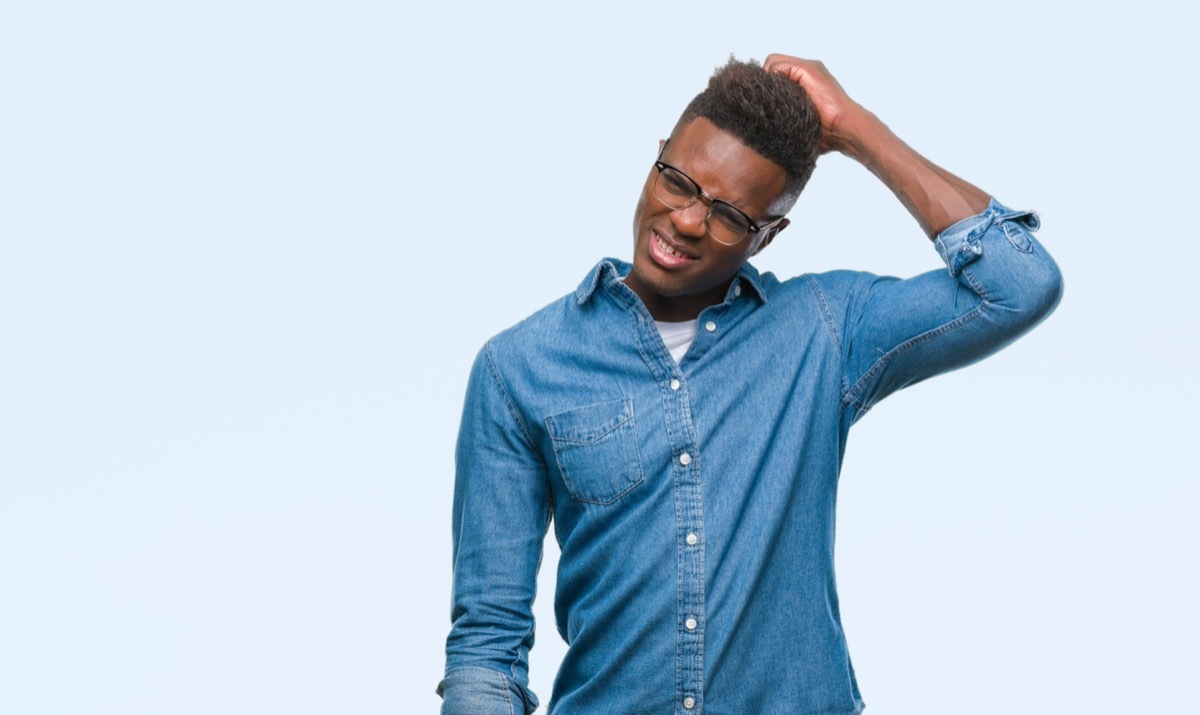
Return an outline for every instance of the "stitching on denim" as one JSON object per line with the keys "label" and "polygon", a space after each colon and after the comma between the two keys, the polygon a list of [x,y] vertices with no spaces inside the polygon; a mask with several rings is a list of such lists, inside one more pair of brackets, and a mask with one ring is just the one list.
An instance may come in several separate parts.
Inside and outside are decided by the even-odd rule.
{"label": "stitching on denim", "polygon": [[[701,632],[698,636],[693,659],[693,669],[699,671],[701,684],[705,676],[703,670],[705,637],[707,630],[708,615],[706,610],[707,594],[704,585],[706,581],[706,538],[702,538],[695,548],[696,566],[696,581],[699,585],[696,596],[696,614],[701,620]],[[691,508],[696,518],[696,526],[707,538],[707,532],[704,526],[703,498],[704,484],[702,469],[705,460],[697,454],[688,469],[694,470],[695,492],[696,502]],[[688,408],[684,413],[685,423],[690,443],[700,445],[692,417],[693,407],[690,395],[686,396]],[[681,556],[685,558],[689,550],[685,547],[680,550]],[[681,637],[687,638],[685,631],[680,630]],[[680,522],[685,529],[687,525]]]}
{"label": "stitching on denim", "polygon": [[982,284],[974,274],[968,265],[967,266],[962,269],[961,274],[969,283],[971,288],[981,300],[983,304],[989,304],[994,302],[987,290],[986,286]]}
{"label": "stitching on denim", "polygon": [[936,250],[943,261],[952,272],[952,268],[950,265],[950,253],[945,241],[944,234],[939,234],[933,241]]}
{"label": "stitching on denim", "polygon": [[632,398],[626,398],[630,407],[629,429],[631,434],[634,462],[638,470],[638,477],[637,482],[619,496],[623,496],[635,487],[641,484],[645,481],[645,475],[638,445],[636,425],[636,416],[633,410]]}
{"label": "stitching on denim", "polygon": [[[666,380],[659,363],[650,356],[643,333],[644,328],[644,319],[635,307],[631,306],[627,311],[634,337],[635,347],[657,383],[661,386]],[[669,394],[660,386],[660,393],[663,404],[665,425],[669,442],[674,442],[676,426],[675,422],[676,416],[669,403]],[[676,636],[675,662],[677,691],[676,702],[681,698],[683,646],[683,635],[677,631]],[[677,537],[683,526],[679,488],[673,483],[672,488]],[[683,600],[683,576],[676,576],[676,591],[677,607]],[[685,552],[677,549],[677,574],[683,574],[683,561],[686,557]],[[686,382],[680,388],[685,393],[681,398],[688,399]],[[674,468],[671,472],[674,481]]]}
{"label": "stitching on denim", "polygon": [[[600,506],[609,506],[615,503],[635,488],[639,486],[645,481],[644,474],[640,460],[640,455],[638,455],[637,467],[638,469],[638,478],[625,489],[616,495],[609,499],[603,500],[596,498],[589,498],[581,497],[568,487],[572,497],[577,501],[584,503],[593,504]],[[562,466],[561,460],[557,465],[565,476],[566,471]],[[564,483],[569,484],[564,476]],[[635,442],[635,454],[637,454]]]}
{"label": "stitching on denim", "polygon": [[[545,418],[546,428],[551,441],[556,463],[562,476],[565,484],[573,499],[580,502],[604,506],[612,505],[646,480],[637,444],[637,438],[632,401],[628,396],[616,401],[622,403],[628,415],[612,428],[605,432],[604,438],[628,424],[631,435],[634,463],[637,471],[636,478],[624,489],[611,497],[603,498],[581,496],[577,491],[582,485],[571,486],[573,481],[559,448],[559,444],[570,445],[592,445],[595,441],[581,441],[556,437],[550,427],[553,415]],[[626,448],[624,456],[628,462],[628,448]],[[626,444],[622,438],[621,445]],[[623,438],[624,434],[617,437]]]}
{"label": "stitching on denim", "polygon": [[[644,335],[649,332],[645,319],[635,306],[631,305],[628,313],[635,338],[636,347],[655,380],[659,384],[669,441],[673,443],[680,435],[688,443],[699,444],[691,416],[695,408],[686,382],[681,381],[680,398],[685,406],[681,420],[677,420],[677,410],[671,409],[668,388],[662,387],[670,378],[670,374],[663,371],[660,363],[649,354]],[[685,497],[679,485],[678,465],[672,448],[672,464],[670,469],[676,526],[676,539],[681,538],[686,528],[684,506]],[[696,526],[703,534],[704,526],[701,459],[697,456],[687,469],[692,469],[697,486],[698,500],[692,508],[697,520]],[[675,658],[677,694],[675,702],[680,702],[683,696],[684,641],[686,636],[683,630],[677,628]],[[701,585],[697,601],[697,610],[703,618],[706,601],[703,585],[706,573],[704,543],[703,538],[696,548],[697,568],[697,577]],[[683,577],[679,576],[676,583],[677,608],[685,602]],[[678,548],[677,573],[682,574],[689,549]],[[696,657],[702,664],[704,641],[700,638]],[[677,435],[677,428],[683,434]]]}
{"label": "stitching on denim", "polygon": [[594,444],[618,429],[634,418],[631,399],[626,397],[621,399],[587,405],[572,409],[567,412],[574,412],[617,402],[622,403],[622,416],[611,424],[607,424],[586,437],[567,436],[560,434],[556,434],[553,426],[556,422],[555,418],[568,413],[562,412],[545,417],[545,422],[552,441],[573,444]]}
{"label": "stitching on denim", "polygon": [[985,300],[980,305],[961,316],[901,343],[880,357],[872,366],[856,383],[844,399],[857,406],[864,413],[878,401],[863,402],[860,398],[867,386],[897,356],[923,343],[959,328],[982,315],[989,302]]}
{"label": "stitching on denim", "polygon": [[[580,503],[593,504],[600,506],[610,506],[618,501],[635,488],[641,485],[644,481],[644,474],[639,461],[638,466],[638,478],[625,489],[611,498],[606,500],[602,500],[597,498],[588,498],[580,496],[570,489],[571,497]],[[560,461],[559,467],[566,475],[566,470],[562,468]],[[565,477],[564,482],[566,483]]]}
{"label": "stitching on denim", "polygon": [[499,679],[505,695],[505,701],[509,715],[515,715],[511,689],[507,680],[504,674],[497,671],[494,671]]}
{"label": "stitching on denim", "polygon": [[536,448],[523,420],[500,375],[491,352],[491,346],[490,342],[484,345],[484,354],[487,360],[489,372],[504,398],[511,415],[518,426],[527,444],[535,454],[541,454]]}
{"label": "stitching on denim", "polygon": [[[644,319],[634,306],[630,306],[627,313],[631,323],[636,348],[660,389],[665,424],[669,444],[675,441],[677,428],[675,411],[671,408],[669,395],[663,385],[669,376],[664,374],[658,362],[650,356],[643,332],[645,328]],[[675,660],[677,692],[676,703],[681,699],[682,678],[683,636],[677,631],[676,638]],[[679,489],[674,483],[672,489],[677,537],[683,526]],[[683,602],[683,580],[681,575],[676,578],[676,592],[677,606]],[[683,574],[686,555],[683,550],[677,549],[677,574]],[[690,402],[686,381],[681,381],[680,391],[684,393],[681,398]],[[671,472],[674,481],[674,468]]]}
{"label": "stitching on denim", "polygon": [[588,302],[594,295],[598,287],[608,287],[609,283],[606,279],[606,273],[610,271],[619,275],[618,268],[606,259],[601,261],[585,279],[584,283],[576,290],[577,305],[581,306]]}
{"label": "stitching on denim", "polygon": [[607,294],[622,307],[628,310],[633,310],[640,300],[630,287],[621,280],[615,266],[612,270],[613,275],[605,279],[602,286]]}
{"label": "stitching on denim", "polygon": [[843,396],[842,407],[846,406],[845,395],[849,388],[845,373],[846,355],[841,338],[823,290],[815,279],[809,273],[802,276],[813,291],[826,326],[838,350],[840,366],[840,384],[839,389]]}
{"label": "stitching on denim", "polygon": [[[695,487],[684,486],[683,491],[676,487],[676,504],[677,540],[686,528],[686,514],[679,513],[682,507],[694,515],[696,527],[705,535],[703,503],[703,469],[704,460],[698,453],[694,453],[692,462],[686,467],[681,467],[677,459],[672,460],[672,474],[674,479],[682,479],[675,474],[691,474]],[[695,548],[697,584],[696,613],[706,624],[705,557],[705,538]],[[682,423],[685,441],[698,447],[700,443],[693,418],[695,408],[689,390],[683,397]],[[677,680],[679,693],[676,703],[683,697],[683,671],[685,667],[685,642],[688,633],[677,625]],[[697,640],[689,669],[699,670],[701,683],[703,679],[704,638],[702,634]],[[680,577],[677,581],[677,603],[681,605],[685,602],[685,583]],[[684,572],[683,563],[689,552],[688,547],[678,549],[680,574]],[[688,499],[689,490],[694,491],[694,499]]]}
{"label": "stitching on denim", "polygon": [[825,297],[824,292],[814,278],[807,274],[802,276],[810,286],[816,298],[827,327],[830,331],[839,351],[843,350],[841,337],[838,331],[831,312]]}
{"label": "stitching on denim", "polygon": [[1023,226],[1012,221],[1003,221],[1000,226],[1012,246],[1017,250],[1023,253],[1029,254],[1033,252],[1034,248],[1034,243],[1028,229]]}
{"label": "stitching on denim", "polygon": [[[511,715],[518,715],[515,711],[513,702],[511,689],[515,687],[521,699],[521,709],[519,715],[525,715],[528,712],[532,712],[526,707],[530,704],[531,696],[528,686],[522,685],[516,671],[517,662],[515,661],[510,667],[510,671],[512,675],[511,684],[506,682],[505,686],[507,690],[510,710]],[[532,626],[526,633],[526,638],[535,631]],[[539,559],[539,570],[540,568],[540,557]],[[528,648],[525,653],[528,654]],[[500,674],[502,678],[504,674]]]}

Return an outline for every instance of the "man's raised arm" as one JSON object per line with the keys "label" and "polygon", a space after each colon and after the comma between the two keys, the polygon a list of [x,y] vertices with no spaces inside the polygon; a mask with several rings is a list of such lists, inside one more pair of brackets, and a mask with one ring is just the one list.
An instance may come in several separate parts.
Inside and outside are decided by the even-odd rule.
{"label": "man's raised arm", "polygon": [[1039,227],[1038,217],[1030,211],[1010,210],[970,183],[937,166],[906,145],[873,114],[852,100],[821,63],[772,53],[763,64],[767,71],[782,73],[805,88],[822,121],[821,152],[838,151],[860,162],[891,189],[935,244],[949,270],[934,271],[905,280],[859,274],[817,289],[841,292],[846,313],[832,318],[843,348],[846,390],[842,401],[854,420],[884,396],[928,377],[969,364],[999,350],[1044,319],[1060,301],[1063,283],[1057,265],[1031,233]]}

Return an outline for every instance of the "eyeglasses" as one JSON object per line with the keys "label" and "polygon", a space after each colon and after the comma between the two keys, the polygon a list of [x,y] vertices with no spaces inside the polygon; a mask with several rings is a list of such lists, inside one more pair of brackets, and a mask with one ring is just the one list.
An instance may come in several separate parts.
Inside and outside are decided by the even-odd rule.
{"label": "eyeglasses", "polygon": [[712,196],[703,191],[697,182],[680,170],[661,160],[662,151],[654,164],[659,173],[653,190],[657,199],[671,210],[689,209],[699,198],[708,208],[705,220],[708,235],[723,245],[736,245],[750,233],[755,233],[771,228],[782,221],[783,217],[760,226],[745,213],[732,204]]}

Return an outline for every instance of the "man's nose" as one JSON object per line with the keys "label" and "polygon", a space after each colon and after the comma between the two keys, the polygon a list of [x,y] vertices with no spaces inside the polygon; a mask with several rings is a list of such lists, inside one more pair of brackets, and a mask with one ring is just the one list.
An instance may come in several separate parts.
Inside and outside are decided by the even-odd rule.
{"label": "man's nose", "polygon": [[702,201],[697,200],[690,207],[675,210],[671,212],[671,220],[678,234],[698,238],[703,238],[707,232],[706,223],[708,208]]}

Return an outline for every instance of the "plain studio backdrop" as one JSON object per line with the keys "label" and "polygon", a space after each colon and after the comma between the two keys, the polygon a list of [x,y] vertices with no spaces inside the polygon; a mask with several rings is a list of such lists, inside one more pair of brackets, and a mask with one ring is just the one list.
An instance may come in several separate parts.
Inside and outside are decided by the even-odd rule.
{"label": "plain studio backdrop", "polygon": [[[779,52],[822,59],[849,92],[921,152],[1016,207],[1040,210],[1043,240],[1065,272],[1065,301],[1043,326],[994,358],[890,397],[854,428],[841,478],[837,561],[845,628],[869,713],[1137,713],[1187,709],[1200,660],[1195,397],[1196,144],[1193,22],[1154,2],[1081,6],[1021,0],[1007,3],[550,3],[216,2],[4,3],[0,23],[0,712],[16,714],[435,713],[449,616],[453,448],[469,364],[484,340],[572,289],[600,256],[630,257],[633,204],[662,138],[717,64]],[[793,213],[794,224],[754,262],[782,276],[842,267],[906,276],[941,266],[933,247],[887,190],[851,160],[827,155]],[[531,682],[545,704],[563,648],[551,613],[557,547],[550,537],[540,580]]]}

